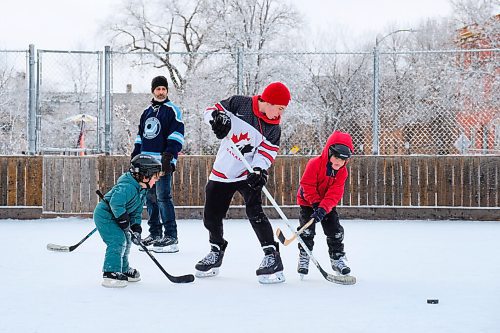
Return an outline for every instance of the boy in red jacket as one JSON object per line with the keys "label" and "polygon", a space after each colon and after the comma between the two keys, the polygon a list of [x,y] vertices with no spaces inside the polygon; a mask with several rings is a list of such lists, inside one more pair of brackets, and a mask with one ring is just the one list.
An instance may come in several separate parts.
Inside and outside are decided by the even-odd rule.
{"label": "boy in red jacket", "polygon": [[[340,223],[336,208],[344,193],[344,185],[348,175],[346,165],[354,150],[351,135],[336,130],[328,139],[321,155],[310,160],[307,164],[301,179],[297,195],[297,202],[300,206],[299,228],[305,225],[310,219],[314,219],[314,223],[301,234],[302,239],[309,249],[313,250],[316,223],[320,222],[326,237],[331,264],[333,269],[340,274],[345,275],[350,274],[350,269],[346,263],[343,240],[344,230]],[[309,261],[309,256],[299,243],[299,259],[297,271],[302,277],[308,273]]]}

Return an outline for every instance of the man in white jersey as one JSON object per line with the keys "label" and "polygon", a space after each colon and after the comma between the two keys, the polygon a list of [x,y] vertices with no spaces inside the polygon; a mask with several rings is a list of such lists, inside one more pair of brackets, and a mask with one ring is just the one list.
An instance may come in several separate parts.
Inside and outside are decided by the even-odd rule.
{"label": "man in white jersey", "polygon": [[[290,101],[290,92],[282,82],[273,82],[266,87],[261,95],[253,96],[233,96],[207,108],[204,113],[204,121],[211,126],[218,139],[222,139],[206,188],[206,199],[204,207],[204,225],[209,232],[209,240],[211,247],[209,254],[196,264],[196,275],[200,277],[217,276],[228,243],[223,237],[223,221],[235,192],[239,192],[244,198],[247,216],[264,252],[264,258],[256,272],[261,283],[275,283],[284,281],[283,266],[279,253],[278,244],[274,239],[272,227],[262,208],[262,187],[267,183],[268,170],[276,158],[279,148],[281,132],[280,123],[282,115]],[[233,151],[229,141],[231,139],[254,170],[249,174],[244,164]],[[226,138],[230,131],[232,136]]]}

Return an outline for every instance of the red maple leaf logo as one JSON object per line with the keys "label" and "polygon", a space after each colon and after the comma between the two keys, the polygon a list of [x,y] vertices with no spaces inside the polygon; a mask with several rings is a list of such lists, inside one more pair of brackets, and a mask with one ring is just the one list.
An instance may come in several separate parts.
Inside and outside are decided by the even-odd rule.
{"label": "red maple leaf logo", "polygon": [[244,134],[242,133],[241,132],[239,136],[236,136],[234,133],[231,138],[231,139],[235,144],[241,141],[245,140],[249,140],[248,133],[248,132]]}

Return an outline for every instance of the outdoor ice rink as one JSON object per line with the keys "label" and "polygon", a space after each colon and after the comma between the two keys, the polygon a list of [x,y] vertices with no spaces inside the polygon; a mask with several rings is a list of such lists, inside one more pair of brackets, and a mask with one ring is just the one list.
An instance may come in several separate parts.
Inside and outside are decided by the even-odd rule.
{"label": "outdoor ice rink", "polygon": [[[72,253],[49,252],[46,248],[47,243],[74,245],[95,227],[91,219],[60,218],[38,220],[0,220],[0,272],[0,332],[46,333],[69,332],[288,332],[381,332],[430,333],[439,332],[500,333],[500,223],[472,221],[391,221],[344,220],[346,251],[352,271],[358,282],[352,286],[337,285],[325,280],[311,264],[309,276],[302,282],[296,272],[297,249],[296,243],[280,248],[285,268],[286,282],[278,285],[260,285],[254,273],[263,256],[250,224],[244,220],[229,220],[225,222],[225,237],[229,243],[219,277],[198,279],[192,284],[172,284],[147,255],[133,246],[130,257],[131,265],[142,273],[142,281],[121,289],[106,289],[101,286],[101,269],[105,247],[97,232]],[[171,275],[194,273],[194,265],[209,251],[208,234],[200,220],[179,220],[178,224],[180,252],[175,254],[153,254]],[[319,226],[314,252],[322,267],[330,271],[325,238]],[[279,220],[272,220],[273,228],[279,227],[290,236],[285,224]],[[427,304],[426,299],[439,299],[439,304]],[[147,236],[147,224],[143,220],[143,236]]]}

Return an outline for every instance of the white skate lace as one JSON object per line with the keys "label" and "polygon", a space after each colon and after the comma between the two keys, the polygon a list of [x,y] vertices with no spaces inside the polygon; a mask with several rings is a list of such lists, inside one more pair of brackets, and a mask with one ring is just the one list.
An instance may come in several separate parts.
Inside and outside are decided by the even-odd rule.
{"label": "white skate lace", "polygon": [[341,257],[337,260],[333,260],[333,264],[340,270],[344,269],[343,268],[347,267],[346,263],[343,261],[346,260],[345,257]]}
{"label": "white skate lace", "polygon": [[216,252],[210,251],[201,261],[201,263],[206,264],[213,264],[217,262],[218,257],[218,253]]}
{"label": "white skate lace", "polygon": [[310,259],[308,255],[300,253],[299,256],[299,267],[302,268],[308,268],[309,264],[309,259]]}
{"label": "white skate lace", "polygon": [[272,255],[266,255],[263,259],[260,265],[260,268],[270,267],[270,266],[274,265],[276,261],[274,255],[270,254]]}

